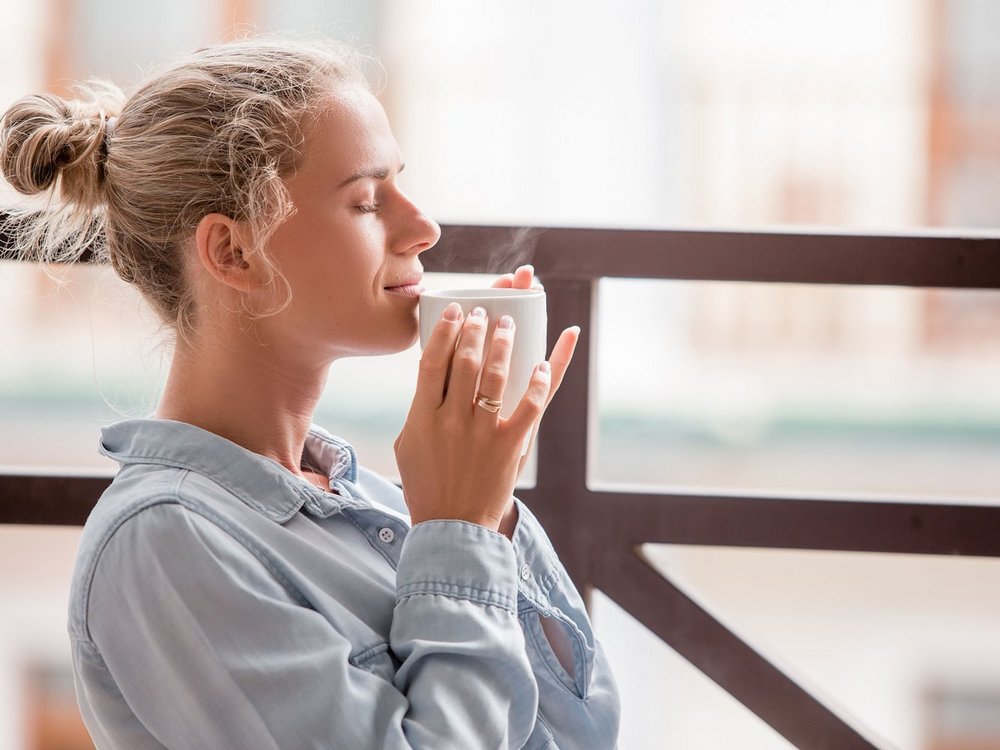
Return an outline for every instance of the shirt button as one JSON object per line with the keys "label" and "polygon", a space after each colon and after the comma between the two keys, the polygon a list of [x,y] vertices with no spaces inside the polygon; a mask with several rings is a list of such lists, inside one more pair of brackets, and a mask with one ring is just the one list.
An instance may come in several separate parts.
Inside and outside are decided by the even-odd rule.
{"label": "shirt button", "polygon": [[527,563],[521,565],[519,573],[522,580],[527,581],[531,576],[531,570]]}
{"label": "shirt button", "polygon": [[385,527],[380,529],[378,533],[379,539],[383,542],[388,544],[393,542],[395,535],[394,531],[390,527]]}

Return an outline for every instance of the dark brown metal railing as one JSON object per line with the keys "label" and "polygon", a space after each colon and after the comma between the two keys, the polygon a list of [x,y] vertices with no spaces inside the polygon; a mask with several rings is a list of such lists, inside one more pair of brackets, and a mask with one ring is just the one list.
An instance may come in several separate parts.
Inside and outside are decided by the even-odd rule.
{"label": "dark brown metal railing", "polygon": [[[548,293],[550,341],[568,325],[584,324],[575,360],[540,429],[537,486],[519,492],[540,518],[571,575],[584,593],[598,588],[797,747],[849,749],[885,747],[771,663],[766,656],[744,642],[652,567],[642,554],[641,544],[654,543],[901,553],[1000,556],[1000,507],[781,497],[604,491],[587,487],[587,459],[591,428],[591,383],[598,279],[610,277],[1000,289],[1000,236],[872,235],[760,232],[713,232],[445,226],[440,248],[421,256],[428,271],[496,272],[498,260],[484,249],[523,244],[517,259],[533,263]],[[0,523],[81,524],[109,478],[8,474],[0,477]]]}

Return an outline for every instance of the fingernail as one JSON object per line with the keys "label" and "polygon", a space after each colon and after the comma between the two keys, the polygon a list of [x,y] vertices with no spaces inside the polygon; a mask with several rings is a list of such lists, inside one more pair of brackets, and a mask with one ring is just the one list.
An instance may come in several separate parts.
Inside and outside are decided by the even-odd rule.
{"label": "fingernail", "polygon": [[533,273],[534,273],[534,269],[533,265],[527,264],[522,266],[521,267],[521,268],[526,269]]}
{"label": "fingernail", "polygon": [[581,332],[581,328],[578,326],[573,326],[568,330],[574,331],[578,336]]}
{"label": "fingernail", "polygon": [[471,317],[476,318],[486,318],[486,310],[480,306],[476,306],[471,313]]}
{"label": "fingernail", "polygon": [[448,305],[444,311],[443,316],[446,320],[455,321],[459,319],[462,315],[462,309],[458,302],[453,302]]}
{"label": "fingernail", "polygon": [[551,367],[549,361],[543,361],[539,366],[539,372],[549,375]]}
{"label": "fingernail", "polygon": [[503,315],[498,323],[498,327],[504,329],[512,329],[514,326],[514,322],[511,316],[507,315]]}

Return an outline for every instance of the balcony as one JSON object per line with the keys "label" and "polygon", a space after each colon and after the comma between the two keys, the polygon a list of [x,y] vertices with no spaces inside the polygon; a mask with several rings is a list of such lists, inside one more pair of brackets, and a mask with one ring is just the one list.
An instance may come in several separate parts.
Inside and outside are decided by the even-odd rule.
{"label": "balcony", "polygon": [[[664,280],[686,284],[738,282],[772,297],[784,288],[879,290],[1000,290],[1000,237],[985,234],[872,235],[801,233],[765,233],[447,226],[438,250],[425,256],[427,271],[448,274],[493,272],[486,249],[509,243],[512,236],[530,238],[521,249],[547,287],[550,341],[566,326],[583,322],[583,333],[574,365],[548,413],[539,436],[535,483],[518,491],[543,522],[576,584],[593,600],[625,612],[796,748],[888,748],[897,746],[798,674],[797,668],[746,636],[671,569],[663,549],[684,549],[737,566],[743,550],[810,551],[839,556],[859,581],[888,559],[923,561],[932,557],[1000,558],[1000,506],[990,497],[961,489],[956,496],[879,492],[764,492],[759,486],[743,492],[723,482],[713,489],[652,488],[606,479],[615,469],[594,470],[599,438],[611,445],[614,431],[598,414],[600,336],[615,336],[602,325],[601,285],[611,280]],[[81,525],[111,476],[75,473],[71,467],[33,471],[9,468],[0,478],[0,524],[70,526]],[[827,476],[820,456],[818,476],[831,487],[846,486],[831,457]],[[927,696],[928,706],[946,705],[955,695]],[[644,367],[644,352],[634,351],[630,368]],[[780,559],[762,570],[782,570]],[[902,583],[913,579],[900,567]],[[938,743],[935,747],[973,747]],[[928,592],[930,612],[935,594]]]}

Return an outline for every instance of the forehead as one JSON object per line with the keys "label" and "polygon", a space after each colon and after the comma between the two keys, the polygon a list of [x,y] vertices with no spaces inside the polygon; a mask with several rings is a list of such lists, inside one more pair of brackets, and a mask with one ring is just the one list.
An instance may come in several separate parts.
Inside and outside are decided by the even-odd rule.
{"label": "forehead", "polygon": [[399,161],[399,151],[382,106],[371,93],[361,87],[349,87],[332,93],[304,128],[303,154],[297,173],[321,172],[328,178],[344,178],[364,167],[390,167]]}

